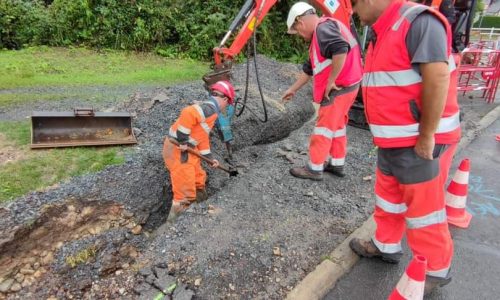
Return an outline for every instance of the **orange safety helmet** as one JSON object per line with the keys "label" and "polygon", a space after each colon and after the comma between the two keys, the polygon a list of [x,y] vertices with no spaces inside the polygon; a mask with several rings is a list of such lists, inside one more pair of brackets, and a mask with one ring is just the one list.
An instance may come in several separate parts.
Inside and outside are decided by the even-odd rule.
{"label": "orange safety helmet", "polygon": [[227,97],[228,97],[228,104],[233,104],[235,96],[235,93],[234,88],[230,82],[226,81],[218,81],[210,87],[211,92],[212,91],[216,91],[220,92]]}

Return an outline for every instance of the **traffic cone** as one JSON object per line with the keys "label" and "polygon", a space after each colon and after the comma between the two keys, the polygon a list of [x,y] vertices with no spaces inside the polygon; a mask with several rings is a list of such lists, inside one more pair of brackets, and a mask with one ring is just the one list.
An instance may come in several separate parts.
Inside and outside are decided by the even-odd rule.
{"label": "traffic cone", "polygon": [[424,293],[426,273],[427,261],[424,256],[417,255],[413,257],[407,268],[405,272],[400,279],[398,283],[390,295],[388,299],[391,300],[396,300],[403,299],[412,300],[423,299]]}
{"label": "traffic cone", "polygon": [[448,223],[462,228],[466,228],[469,226],[472,216],[465,208],[467,195],[470,165],[469,159],[464,159],[461,163],[452,180],[449,185],[445,196],[447,217]]}

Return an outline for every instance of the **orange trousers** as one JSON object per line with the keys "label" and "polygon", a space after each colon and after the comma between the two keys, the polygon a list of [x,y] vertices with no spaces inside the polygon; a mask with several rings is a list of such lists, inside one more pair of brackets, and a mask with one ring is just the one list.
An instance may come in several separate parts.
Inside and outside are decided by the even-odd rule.
{"label": "orange trousers", "polygon": [[[457,144],[447,146],[439,157],[435,158],[434,172],[420,166],[431,163],[415,156],[411,157],[405,155],[406,159],[396,160],[386,165],[397,173],[388,175],[384,167],[380,167],[380,157],[377,165],[375,186],[376,202],[374,217],[377,226],[375,234],[372,240],[381,251],[387,253],[393,253],[401,251],[401,240],[405,232],[410,249],[414,255],[421,255],[427,258],[427,274],[437,277],[447,277],[453,254],[453,244],[447,223],[445,207],[445,184]],[[394,156],[398,152],[389,153],[389,157]],[[418,174],[416,170],[424,170]],[[408,164],[414,165],[409,167]]]}
{"label": "orange trousers", "polygon": [[348,115],[349,109],[353,104],[357,95],[359,87],[349,92],[338,95],[333,94],[332,99],[333,103],[319,108],[317,122],[310,140],[309,152],[310,158],[308,166],[312,171],[323,171],[325,161],[330,157],[329,163],[334,166],[344,166],[347,148],[346,126],[349,120]]}
{"label": "orange trousers", "polygon": [[164,140],[163,153],[162,153],[166,168],[169,169],[173,193],[173,201],[180,201],[185,200],[194,201],[196,198],[196,189],[205,189],[206,173],[202,168],[200,158],[188,153],[188,160],[184,163],[181,162],[181,152],[178,147],[170,142],[168,138]]}

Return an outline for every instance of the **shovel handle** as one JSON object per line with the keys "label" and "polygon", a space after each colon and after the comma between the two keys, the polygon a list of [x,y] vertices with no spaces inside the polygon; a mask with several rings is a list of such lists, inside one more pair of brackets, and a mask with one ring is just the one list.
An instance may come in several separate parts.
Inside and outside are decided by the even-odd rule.
{"label": "shovel handle", "polygon": [[[194,149],[188,147],[187,150],[190,153],[209,163],[210,164],[214,163],[213,162],[212,160],[207,158]],[[230,174],[232,174],[232,172],[227,168],[221,165],[220,165],[216,168],[218,168]],[[173,144],[179,146],[180,144],[175,139],[169,138],[169,141]]]}

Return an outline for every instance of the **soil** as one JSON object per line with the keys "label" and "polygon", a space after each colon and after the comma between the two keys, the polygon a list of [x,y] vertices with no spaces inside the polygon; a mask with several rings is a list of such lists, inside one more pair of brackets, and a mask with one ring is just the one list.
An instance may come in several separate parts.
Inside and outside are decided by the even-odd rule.
{"label": "soil", "polygon": [[[303,88],[291,103],[282,104],[279,97],[294,81],[300,70],[299,66],[279,63],[264,57],[259,57],[260,78],[269,112],[269,121],[263,124],[248,110],[234,122],[235,143],[234,164],[238,166],[239,175],[231,178],[221,171],[210,169],[208,187],[209,201],[192,206],[175,220],[166,222],[166,200],[162,195],[162,184],[170,182],[161,157],[161,147],[170,125],[184,106],[195,100],[203,100],[206,96],[201,81],[170,87],[155,87],[135,92],[126,100],[105,104],[134,114],[133,126],[139,141],[139,145],[128,148],[125,164],[118,166],[110,166],[101,172],[74,178],[46,191],[30,193],[0,208],[0,298],[100,299],[105,298],[136,299],[152,299],[164,292],[166,299],[282,299],[309,272],[366,219],[373,209],[374,199],[372,192],[375,155],[370,133],[363,129],[348,127],[349,146],[346,164],[347,177],[340,178],[326,173],[322,182],[297,179],[288,174],[290,167],[303,165],[307,159],[308,139],[313,127],[310,86]],[[464,128],[469,131],[495,105],[486,105],[479,99],[462,99]],[[261,111],[256,84],[250,86],[249,107],[259,115]],[[235,67],[233,83],[242,91],[246,66],[242,64]],[[30,114],[25,105],[3,112],[0,117]],[[211,149],[223,160],[224,146],[214,137]],[[41,103],[44,110],[61,110],[59,103]],[[102,94],[113,93],[104,89],[96,89]]]}

